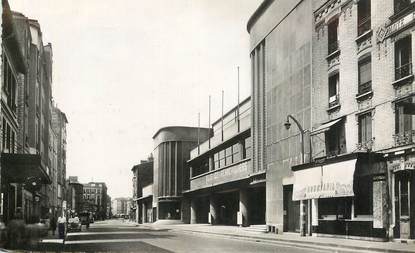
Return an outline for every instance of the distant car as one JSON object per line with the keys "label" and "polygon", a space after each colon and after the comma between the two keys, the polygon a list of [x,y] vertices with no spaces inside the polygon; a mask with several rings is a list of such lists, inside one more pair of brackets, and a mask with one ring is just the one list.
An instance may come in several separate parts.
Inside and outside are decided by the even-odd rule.
{"label": "distant car", "polygon": [[73,218],[69,218],[68,223],[68,232],[73,232],[77,231],[77,232],[81,231],[81,225],[82,225],[79,218],[77,217]]}
{"label": "distant car", "polygon": [[81,225],[86,225],[86,226],[88,229],[91,222],[90,217],[90,213],[88,212],[81,212],[79,215],[79,217]]}

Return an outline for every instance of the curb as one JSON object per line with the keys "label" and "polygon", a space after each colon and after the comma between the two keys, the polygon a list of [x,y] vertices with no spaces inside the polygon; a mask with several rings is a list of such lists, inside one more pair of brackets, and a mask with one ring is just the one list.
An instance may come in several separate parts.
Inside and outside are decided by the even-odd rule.
{"label": "curb", "polygon": [[153,226],[140,225],[137,226],[141,227],[150,228],[154,230],[168,229],[175,232],[183,232],[197,234],[204,234],[223,237],[240,240],[248,240],[256,242],[262,242],[300,248],[323,249],[333,249],[352,252],[358,250],[358,251],[375,252],[400,253],[406,253],[413,252],[415,253],[415,249],[410,251],[407,249],[398,249],[376,248],[358,246],[335,244],[337,243],[329,243],[315,242],[295,240],[279,238],[265,238],[260,236],[250,235],[237,235],[224,233],[204,231],[177,228],[167,227],[163,227],[157,228]]}

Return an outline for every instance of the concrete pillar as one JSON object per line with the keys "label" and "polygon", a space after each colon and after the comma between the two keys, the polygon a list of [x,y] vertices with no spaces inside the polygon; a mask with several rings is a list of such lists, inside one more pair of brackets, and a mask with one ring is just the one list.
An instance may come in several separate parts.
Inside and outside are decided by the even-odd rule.
{"label": "concrete pillar", "polygon": [[141,206],[142,212],[142,223],[145,223],[146,221],[146,213],[147,215],[146,206],[144,202],[143,202]]}
{"label": "concrete pillar", "polygon": [[211,217],[210,224],[213,225],[218,224],[218,211],[217,202],[216,198],[214,194],[212,194],[209,196],[210,206],[210,219]]}
{"label": "concrete pillar", "polygon": [[306,202],[305,200],[301,200],[300,203],[300,218],[299,216],[300,222],[300,236],[305,236],[306,234],[306,227],[307,229],[306,220]]}
{"label": "concrete pillar", "polygon": [[196,214],[196,201],[195,199],[191,199],[190,212],[191,210],[190,215],[190,224],[195,224],[197,223]]}
{"label": "concrete pillar", "polygon": [[214,159],[213,154],[211,157],[210,155],[208,159],[209,163],[209,171],[211,171],[215,169],[214,166]]}
{"label": "concrete pillar", "polygon": [[248,191],[245,187],[244,189],[240,189],[239,194],[239,211],[242,215],[242,226],[247,226],[249,225],[248,221],[249,221],[248,202]]}

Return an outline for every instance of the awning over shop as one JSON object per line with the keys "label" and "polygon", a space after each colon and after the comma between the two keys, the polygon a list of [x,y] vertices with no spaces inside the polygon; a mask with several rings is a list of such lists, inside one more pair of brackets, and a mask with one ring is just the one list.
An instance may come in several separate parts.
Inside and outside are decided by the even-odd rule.
{"label": "awning over shop", "polygon": [[19,154],[1,153],[1,176],[5,178],[8,182],[13,183],[24,183],[32,179],[37,179],[40,183],[45,184],[51,184],[51,180],[42,165],[40,155],[28,154]]}
{"label": "awning over shop", "polygon": [[321,125],[322,126],[320,126],[316,129],[311,132],[311,135],[314,135],[322,133],[328,131],[331,127],[340,122],[343,118],[339,118],[339,119],[334,120]]}
{"label": "awning over shop", "polygon": [[294,171],[294,176],[293,199],[295,201],[300,200],[322,198],[341,197],[354,196],[353,187],[354,174],[357,160],[356,158],[350,160],[318,166],[302,170]]}

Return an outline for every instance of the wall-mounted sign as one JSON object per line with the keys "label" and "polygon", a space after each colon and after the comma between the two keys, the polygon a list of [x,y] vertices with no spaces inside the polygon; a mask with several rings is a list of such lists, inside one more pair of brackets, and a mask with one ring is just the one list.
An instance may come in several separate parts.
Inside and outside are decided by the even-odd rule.
{"label": "wall-mounted sign", "polygon": [[405,16],[388,26],[386,25],[378,28],[376,34],[378,43],[382,43],[384,39],[414,23],[415,23],[415,12],[411,12]]}

